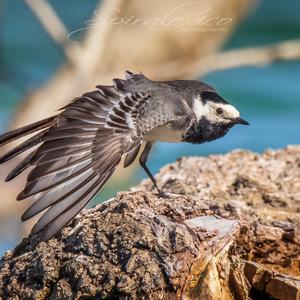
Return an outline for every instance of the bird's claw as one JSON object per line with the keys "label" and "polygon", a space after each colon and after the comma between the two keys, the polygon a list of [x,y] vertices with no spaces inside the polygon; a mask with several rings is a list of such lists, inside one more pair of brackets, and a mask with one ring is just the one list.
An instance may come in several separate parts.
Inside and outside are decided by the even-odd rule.
{"label": "bird's claw", "polygon": [[164,192],[161,190],[159,190],[158,193],[159,198],[168,198],[168,194]]}

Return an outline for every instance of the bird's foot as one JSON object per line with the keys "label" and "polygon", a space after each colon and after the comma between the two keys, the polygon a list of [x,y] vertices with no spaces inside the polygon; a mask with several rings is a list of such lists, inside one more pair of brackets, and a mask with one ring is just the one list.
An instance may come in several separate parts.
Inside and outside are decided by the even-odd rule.
{"label": "bird's foot", "polygon": [[158,197],[161,198],[171,198],[184,197],[184,195],[180,194],[172,193],[168,192],[164,192],[160,190],[158,192]]}
{"label": "bird's foot", "polygon": [[161,190],[158,190],[158,194],[159,198],[168,198],[169,196],[169,195]]}

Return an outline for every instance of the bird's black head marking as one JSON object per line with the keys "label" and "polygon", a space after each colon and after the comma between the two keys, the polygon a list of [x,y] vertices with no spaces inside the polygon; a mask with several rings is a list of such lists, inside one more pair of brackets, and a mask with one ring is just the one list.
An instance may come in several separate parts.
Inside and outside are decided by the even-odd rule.
{"label": "bird's black head marking", "polygon": [[201,99],[203,103],[206,103],[207,101],[216,102],[214,103],[219,103],[228,104],[228,102],[221,97],[217,92],[211,91],[204,91],[199,95],[201,95]]}

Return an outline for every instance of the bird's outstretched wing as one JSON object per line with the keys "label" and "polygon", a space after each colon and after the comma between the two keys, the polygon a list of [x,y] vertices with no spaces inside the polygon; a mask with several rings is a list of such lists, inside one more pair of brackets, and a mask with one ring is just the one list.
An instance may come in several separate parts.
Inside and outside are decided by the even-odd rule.
{"label": "bird's outstretched wing", "polygon": [[[41,239],[45,241],[52,237],[55,233],[68,223],[94,196],[111,176],[119,163],[123,155],[126,155],[125,166],[131,165],[138,153],[142,142],[143,135],[152,128],[159,125],[167,120],[161,120],[142,130],[137,126],[140,116],[141,107],[149,102],[152,96],[148,93],[138,92],[129,93],[123,90],[123,81],[116,79],[113,86],[97,86],[97,90],[83,94],[81,97],[76,98],[57,115],[10,132],[0,136],[0,147],[14,140],[32,133],[36,134],[1,157],[0,164],[29,149],[33,150],[9,174],[6,179],[8,181],[14,178],[29,167],[33,167],[28,176],[24,190],[18,195],[17,199],[21,200],[31,196],[35,196],[35,202],[23,213],[22,220],[26,220],[47,209],[32,229],[32,234],[45,230]],[[133,74],[127,73],[128,79],[134,82]]]}

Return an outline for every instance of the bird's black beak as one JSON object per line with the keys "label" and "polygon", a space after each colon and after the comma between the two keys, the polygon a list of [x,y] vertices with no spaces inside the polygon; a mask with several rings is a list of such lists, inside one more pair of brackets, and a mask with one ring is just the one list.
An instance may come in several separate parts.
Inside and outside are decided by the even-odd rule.
{"label": "bird's black beak", "polygon": [[241,118],[237,118],[233,120],[234,124],[249,125],[250,125],[247,121]]}

